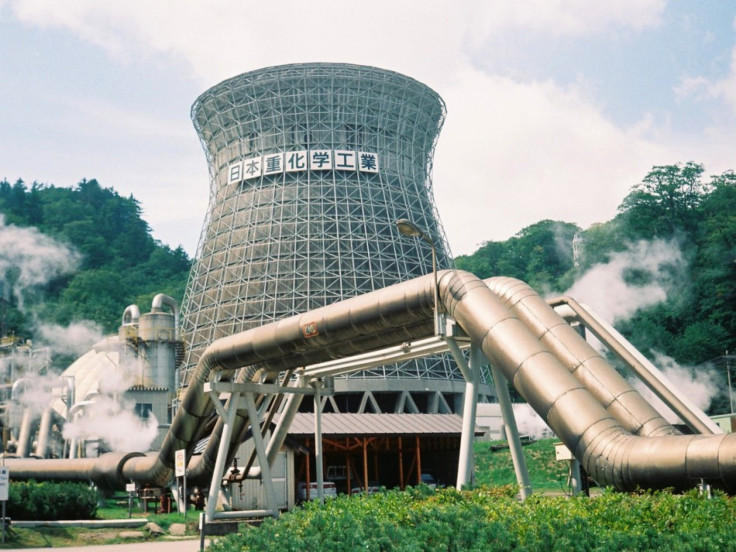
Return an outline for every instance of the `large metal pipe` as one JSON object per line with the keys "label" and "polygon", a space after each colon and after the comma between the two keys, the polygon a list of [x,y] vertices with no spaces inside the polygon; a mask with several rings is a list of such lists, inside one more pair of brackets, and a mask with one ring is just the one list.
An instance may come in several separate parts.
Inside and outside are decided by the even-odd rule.
{"label": "large metal pipe", "polygon": [[[194,446],[203,433],[205,424],[215,408],[203,387],[213,371],[231,372],[245,366],[263,367],[273,372],[313,364],[364,352],[432,334],[434,284],[431,275],[364,295],[218,340],[209,346],[201,356],[177,413],[158,453],[144,456],[140,455],[127,459],[120,471],[121,482],[132,481],[164,486],[172,476],[176,449],[185,449],[189,459]],[[115,474],[108,474],[107,480],[114,480]],[[61,471],[65,460],[58,460]]]}
{"label": "large metal pipe", "polygon": [[51,424],[53,411],[52,407],[48,406],[44,410],[42,414],[39,426],[36,450],[36,455],[41,458],[46,458],[48,454],[48,446],[51,429]]}
{"label": "large metal pipe", "polygon": [[[599,483],[621,489],[674,487],[684,488],[704,482],[736,493],[736,434],[707,436],[674,435],[647,437],[632,435],[612,416],[485,283],[471,274],[460,271],[442,271],[438,274],[440,299],[446,310],[555,432]],[[101,457],[92,474],[99,479],[125,481],[130,480],[162,485],[171,478],[175,450],[185,448],[189,454],[213,408],[210,398],[202,389],[213,371],[232,371],[246,365],[274,372],[348,356],[425,337],[433,333],[434,276],[429,275],[218,340],[210,345],[201,357],[177,415],[159,453],[146,457],[111,458]],[[8,462],[13,473],[30,461]],[[534,307],[552,310],[544,301]],[[59,470],[68,470],[60,460]],[[539,318],[548,316],[540,311]]]}
{"label": "large metal pipe", "polygon": [[[720,435],[670,435],[654,437],[640,437],[627,432],[570,372],[504,304],[484,283],[459,274],[447,283],[444,277],[439,287],[446,291],[442,295],[450,313],[475,343],[480,343],[489,360],[502,371],[518,391],[553,430],[599,484],[623,490],[670,487],[684,489],[705,483],[736,493],[736,434]],[[544,309],[552,309],[543,302],[537,304],[539,318],[545,317]]]}
{"label": "large metal pipe", "polygon": [[658,397],[696,433],[709,434],[718,434],[723,432],[718,425],[709,418],[699,409],[683,394],[672,385],[663,374],[614,328],[590,310],[569,297],[560,297],[547,302],[554,308],[563,305],[569,308],[580,323],[591,332],[637,375],[654,394]]}
{"label": "large metal pipe", "polygon": [[169,307],[174,317],[175,339],[179,339],[178,333],[179,331],[179,306],[175,299],[162,293],[158,293],[152,300],[152,312],[156,313],[162,311],[162,307],[165,305]]}
{"label": "large metal pipe", "polygon": [[134,304],[130,304],[132,305],[127,306],[123,313],[122,320],[122,325],[126,325],[137,324],[140,318],[140,310],[138,306]]}
{"label": "large metal pipe", "polygon": [[496,277],[485,280],[487,285],[526,326],[586,388],[627,431],[644,436],[672,435],[681,433],[670,424],[569,324],[552,309],[546,308],[547,303],[524,282],[509,277]]}
{"label": "large metal pipe", "polygon": [[24,408],[20,425],[18,437],[16,453],[20,458],[25,458],[29,456],[31,447],[32,429],[33,424],[37,416],[34,413],[31,408]]}

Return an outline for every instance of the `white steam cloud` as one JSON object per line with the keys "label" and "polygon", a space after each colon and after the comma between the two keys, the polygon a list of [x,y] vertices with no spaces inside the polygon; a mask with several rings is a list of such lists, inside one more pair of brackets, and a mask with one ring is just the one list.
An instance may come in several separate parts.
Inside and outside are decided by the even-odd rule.
{"label": "white steam cloud", "polygon": [[[612,255],[609,262],[596,265],[589,270],[565,293],[587,305],[605,320],[611,323],[623,321],[631,317],[637,310],[652,306],[667,299],[684,267],[682,254],[674,241],[655,240],[650,242],[643,241],[630,245],[625,251]],[[671,383],[699,409],[706,411],[715,397],[720,393],[717,374],[706,366],[692,367],[680,366],[672,358],[654,351],[647,351],[653,358],[654,363]],[[680,419],[638,379],[632,378],[630,384],[659,412],[671,423],[681,423]],[[633,272],[638,273],[641,284],[636,285],[626,277]],[[602,346],[590,335],[589,339],[597,348]]]}
{"label": "white steam cloud", "polygon": [[61,385],[58,375],[50,375],[28,374],[16,382],[18,386],[14,389],[16,393],[14,397],[16,404],[20,406],[23,410],[28,409],[35,415],[40,415],[45,409],[49,407],[52,401],[59,393],[58,389]]}
{"label": "white steam cloud", "polygon": [[55,324],[39,323],[37,326],[37,337],[41,345],[50,347],[54,352],[66,355],[80,356],[90,349],[94,344],[103,339],[103,333],[101,327],[95,323],[90,321],[83,321],[73,323],[66,327]]}
{"label": "white steam cloud", "polygon": [[91,440],[100,439],[106,444],[108,449],[115,452],[148,451],[158,433],[158,419],[150,412],[146,420],[139,418],[135,412],[133,402],[124,399],[125,390],[139,382],[142,361],[135,360],[130,362],[121,362],[115,370],[99,380],[99,393],[83,410],[80,415],[65,424],[63,434],[66,439]]}
{"label": "white steam cloud", "polygon": [[[136,416],[133,403],[124,399],[125,391],[132,385],[139,383],[140,362],[119,365],[116,371],[104,375],[99,382],[98,395],[72,420],[65,424],[63,434],[65,438],[84,440],[101,439],[109,450],[122,452],[147,451],[158,434],[158,421],[151,413],[145,421]],[[18,308],[26,313],[30,310],[29,299],[33,299],[33,292],[53,279],[73,271],[78,267],[81,255],[70,247],[49,237],[32,227],[24,228],[5,224],[4,218],[0,213],[0,275],[5,286],[10,286]],[[75,357],[81,356],[104,337],[98,324],[88,321],[76,322],[67,327],[36,321],[34,345],[48,348],[53,352]],[[21,410],[30,410],[32,414],[39,415],[59,396],[61,386],[58,375],[39,376],[36,368],[15,358],[14,363],[25,380],[18,390],[17,404]]]}
{"label": "white steam cloud", "polygon": [[[713,399],[722,391],[719,385],[719,376],[710,366],[706,365],[694,367],[680,365],[669,356],[653,352],[654,357],[653,361],[659,367],[663,374],[673,385],[678,390],[695,406],[705,412],[709,407]],[[632,379],[629,383],[670,423],[682,423],[681,419],[642,382],[637,379]]]}
{"label": "white steam cloud", "polygon": [[[654,305],[665,300],[674,285],[673,272],[678,273],[682,271],[683,260],[681,252],[675,243],[671,241],[656,240],[651,242],[643,241],[630,245],[625,251],[613,254],[608,262],[595,265],[585,273],[565,294],[591,307],[598,314],[611,323],[628,319],[638,310]],[[644,283],[634,286],[626,277],[633,271],[641,275]]]}
{"label": "white steam cloud", "polygon": [[69,247],[43,234],[34,228],[23,228],[12,225],[6,225],[4,216],[0,213],[0,274],[5,275],[14,274],[14,281],[5,284],[13,283],[12,291],[17,301],[18,309],[24,310],[24,292],[45,284],[57,277],[70,272],[76,268],[81,258],[79,254]]}
{"label": "white steam cloud", "polygon": [[76,438],[81,441],[87,440],[100,439],[104,441],[108,449],[115,452],[148,451],[158,432],[158,421],[151,413],[147,420],[142,420],[133,412],[130,404],[110,396],[106,396],[97,399],[85,409],[84,416],[64,425],[63,436],[68,439]]}

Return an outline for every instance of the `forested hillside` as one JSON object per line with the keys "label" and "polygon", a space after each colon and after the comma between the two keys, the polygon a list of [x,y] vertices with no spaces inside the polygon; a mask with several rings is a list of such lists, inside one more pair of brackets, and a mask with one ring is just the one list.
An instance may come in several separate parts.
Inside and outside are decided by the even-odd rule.
{"label": "forested hillside", "polygon": [[0,182],[0,231],[2,235],[0,256],[1,280],[12,305],[4,310],[4,333],[32,339],[37,321],[65,325],[82,320],[94,321],[106,332],[117,331],[125,307],[137,303],[143,312],[148,312],[153,295],[164,292],[181,302],[191,262],[182,248],[173,249],[153,239],[148,225],[141,217],[141,207],[133,197],[123,198],[110,188],[104,188],[95,180],[83,180],[73,189],[34,183],[28,186],[21,179],[12,184],[4,180]]}
{"label": "forested hillside", "polygon": [[[736,174],[730,171],[714,177],[705,177],[703,165],[691,163],[654,167],[622,200],[616,218],[584,230],[568,222],[545,220],[523,229],[515,236],[503,242],[486,242],[473,255],[457,257],[456,266],[484,278],[499,275],[521,278],[545,296],[568,293],[577,299],[586,300],[586,285],[609,300],[602,313],[645,354],[663,354],[688,365],[697,365],[736,351]],[[95,321],[105,332],[116,331],[125,307],[135,302],[145,312],[154,294],[164,292],[181,302],[191,261],[181,248],[173,250],[153,239],[135,198],[124,198],[93,180],[84,180],[71,189],[49,185],[0,182],[0,270],[6,297],[12,300],[3,317],[4,333],[32,337],[37,320],[66,325],[81,320]]]}
{"label": "forested hillside", "polygon": [[641,308],[633,308],[615,320],[616,327],[642,351],[649,355],[652,351],[670,356],[680,363],[700,364],[736,350],[736,174],[731,171],[706,179],[703,165],[688,163],[668,166],[655,166],[623,199],[615,219],[583,230],[570,223],[546,220],[523,229],[515,236],[503,242],[487,242],[472,255],[456,258],[457,266],[483,277],[502,275],[522,279],[546,296],[581,290],[576,283],[596,269],[598,292],[610,295],[610,301],[622,301],[601,267],[616,267],[629,289],[640,289]]}

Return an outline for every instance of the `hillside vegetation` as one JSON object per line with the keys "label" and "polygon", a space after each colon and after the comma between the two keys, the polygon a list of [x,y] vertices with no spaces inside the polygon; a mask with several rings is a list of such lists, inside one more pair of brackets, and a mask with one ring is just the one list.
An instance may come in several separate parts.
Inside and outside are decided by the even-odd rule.
{"label": "hillside vegetation", "polygon": [[[624,312],[602,313],[645,354],[665,354],[679,363],[698,365],[736,350],[736,175],[732,171],[706,178],[703,165],[690,163],[655,167],[623,199],[615,218],[584,230],[568,222],[545,220],[525,228],[507,241],[487,241],[473,254],[456,258],[456,265],[483,278],[500,275],[520,278],[544,295],[580,292],[579,286],[589,274],[598,292],[615,298],[617,308],[622,309],[627,299],[614,296],[622,290],[611,286],[610,271],[617,271],[616,278],[626,284],[626,293],[639,292],[638,302]],[[0,250],[0,268],[5,268],[5,284],[15,292],[3,319],[3,332],[31,338],[38,320],[64,325],[81,320],[93,321],[106,331],[115,331],[125,307],[134,302],[144,309],[159,291],[182,300],[191,261],[181,248],[173,249],[153,239],[135,198],[125,198],[94,180],[84,180],[72,189],[34,183],[29,186],[19,179],[16,183],[0,182],[0,213],[5,243],[14,243],[26,256]],[[51,246],[38,236],[52,237],[55,244],[64,244],[68,265],[43,269],[44,278],[20,265],[35,260],[33,245],[47,247],[36,254],[49,262]],[[36,228],[36,239],[12,239],[12,230]],[[725,396],[710,409],[723,413]],[[719,376],[725,389],[725,373],[721,366]]]}
{"label": "hillside vegetation", "polygon": [[[677,363],[695,366],[711,361],[736,350],[736,175],[732,170],[706,179],[703,165],[689,163],[655,167],[625,196],[614,219],[583,230],[567,222],[545,220],[523,229],[513,237],[503,242],[485,242],[473,255],[456,257],[456,265],[483,278],[501,275],[523,279],[544,296],[568,293],[580,301],[593,289],[611,312],[600,312],[645,355],[666,355]],[[711,405],[711,413],[727,412],[727,398],[724,394]],[[726,363],[722,362],[715,374],[722,389],[726,389]]]}
{"label": "hillside vegetation", "polygon": [[96,180],[84,180],[72,189],[34,183],[29,186],[20,180],[12,184],[0,180],[0,230],[3,246],[0,256],[0,267],[5,269],[2,279],[5,288],[10,290],[11,305],[3,315],[3,333],[33,339],[39,321],[65,326],[83,320],[95,322],[105,332],[117,331],[125,307],[137,303],[144,313],[155,293],[165,293],[181,301],[192,261],[181,248],[173,249],[153,239],[148,224],[141,218],[141,207],[133,197],[123,198],[112,189],[101,187]]}

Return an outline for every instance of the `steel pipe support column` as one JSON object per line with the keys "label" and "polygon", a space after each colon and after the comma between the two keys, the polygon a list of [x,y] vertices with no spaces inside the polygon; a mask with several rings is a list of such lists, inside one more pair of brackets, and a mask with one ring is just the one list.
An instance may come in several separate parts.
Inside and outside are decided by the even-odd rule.
{"label": "steel pipe support column", "polygon": [[[315,465],[317,481],[317,492],[320,503],[324,504],[324,482],[323,465],[322,442],[322,403],[320,389],[323,382],[316,380],[311,383],[315,390],[314,399],[315,419],[314,417],[315,431]],[[310,492],[307,488],[307,494]]]}
{"label": "steel pipe support column", "polygon": [[507,438],[517,481],[520,489],[520,496],[523,501],[532,494],[532,489],[519,434],[507,385],[507,380],[497,367],[491,364],[491,369],[493,380],[500,406]]}
{"label": "steel pipe support column", "polygon": [[473,451],[478,389],[480,378],[480,367],[483,356],[478,346],[472,344],[470,352],[470,362],[467,372],[470,377],[466,382],[465,388],[461,438],[458,465],[456,488],[461,491],[464,486],[470,485],[473,480],[473,464],[474,456]]}
{"label": "steel pipe support column", "polygon": [[254,445],[257,453],[262,484],[264,485],[268,507],[271,511],[274,517],[278,517],[278,509],[269,462],[267,456],[261,431],[261,421],[262,417],[256,406],[253,393],[246,393],[245,398],[251,424]]}
{"label": "steel pipe support column", "polygon": [[219,414],[222,416],[225,421],[219,446],[218,453],[214,468],[210,487],[205,515],[205,521],[209,523],[213,521],[225,466],[226,459],[235,416],[237,410],[240,397],[240,393],[233,393],[230,398],[227,410],[223,409],[215,392],[210,390],[210,395],[214,395],[212,401]]}

